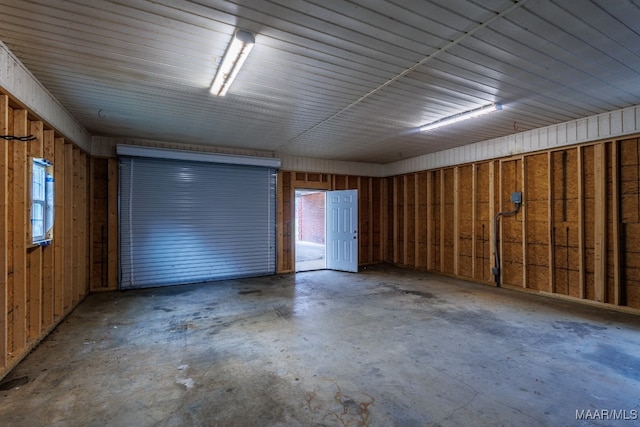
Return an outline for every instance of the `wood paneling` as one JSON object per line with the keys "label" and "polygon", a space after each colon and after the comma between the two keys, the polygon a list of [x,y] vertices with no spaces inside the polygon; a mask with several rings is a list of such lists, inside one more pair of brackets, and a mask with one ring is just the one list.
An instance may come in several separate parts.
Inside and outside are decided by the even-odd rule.
{"label": "wood paneling", "polygon": [[525,240],[527,255],[526,269],[527,287],[531,289],[546,291],[550,290],[549,267],[549,187],[549,177],[550,173],[548,168],[549,156],[546,152],[533,156],[529,156],[524,159],[526,166],[525,185],[526,209],[522,209],[526,216],[525,228],[527,232],[527,239]]}
{"label": "wood paneling", "polygon": [[88,200],[90,223],[90,227],[87,231],[87,243],[90,249],[88,262],[89,268],[88,274],[90,287],[90,291],[95,292],[114,290],[118,288],[117,268],[118,264],[118,250],[117,246],[118,240],[118,182],[117,159],[95,158],[90,159],[89,183],[91,195]]}
{"label": "wood paneling", "polygon": [[[522,246],[523,248],[523,212],[521,209],[517,214],[501,216],[499,224],[500,232],[501,268],[501,283],[506,286],[523,287],[524,264]],[[511,194],[514,192],[522,191],[523,187],[522,178],[522,158],[503,160],[500,165],[500,202],[499,206],[500,212],[510,212],[514,210],[514,204],[511,203]]]}
{"label": "wood paneling", "polygon": [[456,169],[457,174],[455,198],[457,215],[455,216],[454,221],[457,225],[456,230],[456,236],[457,246],[455,250],[457,263],[454,269],[459,276],[470,278],[474,278],[475,252],[474,244],[475,240],[475,217],[476,213],[475,204],[476,199],[474,190],[475,184],[475,165],[466,165]]}
{"label": "wood paneling", "polygon": [[491,256],[493,239],[492,234],[492,226],[493,222],[492,207],[493,204],[490,191],[492,174],[490,174],[491,164],[486,162],[473,165],[476,167],[475,182],[473,194],[475,205],[474,233],[475,239],[474,274],[475,280],[488,281],[492,280],[491,270],[492,262]]}
{"label": "wood paneling", "polygon": [[119,251],[118,246],[118,182],[118,163],[117,159],[108,159],[108,199],[107,236],[107,289],[117,289],[118,285],[118,255]]}
{"label": "wood paneling", "polygon": [[[42,305],[41,328],[43,331],[54,322],[54,292],[56,280],[55,275],[55,251],[52,245],[41,247],[42,251]],[[56,163],[55,156],[55,132],[50,129],[43,132],[43,141],[44,145],[43,150],[44,158],[52,162],[54,166],[54,172]],[[55,214],[55,206],[54,208],[54,216]]]}
{"label": "wood paneling", "polygon": [[65,280],[67,280],[69,285],[63,289],[63,310],[66,312],[71,309],[76,292],[77,286],[77,276],[74,272],[74,259],[77,255],[74,248],[77,232],[73,227],[74,223],[73,219],[76,208],[76,200],[74,197],[74,176],[75,172],[73,158],[73,154],[74,148],[72,144],[65,142],[63,159],[64,165],[64,173],[63,182],[57,186],[59,192],[61,189],[64,193],[65,206],[61,215],[57,216],[57,220],[63,221],[65,238],[64,241],[64,251],[65,255],[63,267]]}
{"label": "wood paneling", "polygon": [[[523,191],[523,206],[517,215],[499,217],[498,229],[502,282],[505,286],[636,309],[640,307],[640,221],[640,144],[639,138],[593,143],[502,159],[389,177],[389,208],[383,212],[391,217],[382,220],[391,230],[385,251],[394,256],[387,259],[400,265],[438,272],[488,283],[493,282],[491,268],[494,264],[494,218],[496,213],[514,210],[509,196],[515,191]],[[405,251],[414,249],[418,241],[416,257],[405,256]]]}
{"label": "wood paneling", "polygon": [[294,189],[292,185],[293,177],[293,172],[279,171],[277,182],[277,223],[279,227],[277,229],[277,258],[276,269],[278,273],[283,273],[295,271],[295,256],[293,239],[295,235],[293,228],[295,224],[294,220],[295,216],[294,207]]}
{"label": "wood paneling", "polygon": [[619,147],[619,181],[618,192],[620,203],[620,231],[621,235],[620,242],[621,247],[620,266],[621,270],[620,285],[620,304],[640,308],[640,139],[634,138],[627,140],[621,141]]}
{"label": "wood paneling", "polygon": [[65,312],[64,301],[64,296],[65,292],[68,288],[69,278],[68,273],[65,269],[66,261],[70,256],[66,251],[66,240],[68,240],[70,232],[66,230],[65,223],[65,212],[69,210],[67,207],[67,201],[65,189],[65,179],[66,175],[65,170],[66,165],[65,158],[65,142],[64,138],[54,138],[54,156],[55,160],[54,169],[54,179],[56,192],[54,202],[55,217],[54,224],[54,238],[52,244],[54,255],[54,320],[63,316]]}
{"label": "wood paneling", "polygon": [[[18,140],[9,142],[13,156],[13,167],[10,173],[12,189],[10,190],[12,198],[11,203],[11,208],[13,212],[11,230],[13,237],[12,242],[13,265],[9,273],[13,276],[12,291],[12,298],[9,309],[10,309],[13,334],[13,341],[10,347],[10,354],[12,359],[26,350],[28,331],[28,280],[27,262],[28,218],[29,207],[27,203],[28,193],[27,187],[28,169],[27,148],[28,144]],[[23,109],[16,109],[13,113],[13,129],[9,132],[17,136],[27,136],[27,111]]]}
{"label": "wood paneling", "polygon": [[[28,248],[27,252],[28,262],[28,341],[34,340],[41,332],[42,322],[41,318],[43,279],[43,268],[42,264],[43,256],[43,247],[30,245],[31,241],[31,224],[30,226],[31,212],[30,204],[29,202],[28,216],[29,224],[28,222],[27,242]],[[28,158],[43,158],[44,154],[43,143],[43,123],[40,121],[32,121],[28,123],[28,133],[36,139],[28,142]],[[29,201],[31,192],[30,187],[32,171],[31,170],[31,161],[27,162],[27,181],[28,185],[27,192]]]}
{"label": "wood paneling", "polygon": [[416,250],[415,255],[415,266],[419,268],[426,268],[428,264],[428,232],[429,228],[428,223],[428,172],[417,173],[415,182],[416,186],[415,193],[415,216],[416,220],[415,231]]}
{"label": "wood paneling", "polygon": [[601,302],[605,302],[605,298],[607,267],[607,249],[606,245],[607,237],[606,233],[607,229],[606,224],[607,219],[606,181],[606,155],[604,143],[597,143],[594,148],[594,161],[593,165],[594,175],[594,205],[595,209],[594,214],[594,300]]}
{"label": "wood paneling", "polygon": [[441,267],[443,273],[452,274],[454,273],[456,253],[455,254],[456,243],[455,245],[456,238],[455,234],[457,227],[454,220],[456,211],[455,200],[455,168],[448,168],[443,170],[442,174],[441,191],[441,234],[441,242],[442,246],[441,259]]}
{"label": "wood paneling", "polygon": [[[24,109],[17,106],[8,95],[0,95],[0,130],[3,135],[26,136],[31,135],[35,138],[28,141],[16,140],[2,141],[0,149],[0,362],[0,379],[34,348],[87,294],[88,278],[84,273],[88,267],[88,249],[81,241],[88,225],[88,185],[86,173],[86,154],[56,135],[56,131]],[[45,158],[53,163],[53,171],[55,190],[55,214],[53,240],[49,246],[32,245],[31,230],[31,187],[32,161],[34,157]],[[72,242],[75,230],[80,233],[75,252],[68,249]],[[77,150],[78,164],[73,163],[73,150]],[[70,183],[75,174],[77,178],[74,188]],[[75,191],[80,195],[77,200],[72,199]]]}
{"label": "wood paneling", "polygon": [[[10,265],[9,260],[9,254],[12,250],[9,237],[10,230],[9,211],[9,199],[8,195],[9,191],[9,144],[0,140],[0,378],[6,369],[9,349],[8,340],[8,332],[10,323],[8,317],[8,292],[9,288],[8,271]],[[9,124],[9,97],[0,93],[0,133],[4,135],[8,134]]]}

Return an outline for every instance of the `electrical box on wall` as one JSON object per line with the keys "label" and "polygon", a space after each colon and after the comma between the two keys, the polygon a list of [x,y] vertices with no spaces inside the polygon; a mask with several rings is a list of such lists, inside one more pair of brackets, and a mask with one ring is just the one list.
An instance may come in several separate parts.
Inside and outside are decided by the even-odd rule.
{"label": "electrical box on wall", "polygon": [[522,192],[512,192],[511,195],[511,202],[515,204],[522,204]]}

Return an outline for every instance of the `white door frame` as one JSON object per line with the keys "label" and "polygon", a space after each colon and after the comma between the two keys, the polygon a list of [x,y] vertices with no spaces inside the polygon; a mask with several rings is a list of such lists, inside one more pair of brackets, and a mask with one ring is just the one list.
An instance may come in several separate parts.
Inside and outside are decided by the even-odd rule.
{"label": "white door frame", "polygon": [[326,236],[325,240],[326,248],[326,268],[328,269],[352,272],[358,272],[358,194],[357,190],[326,191],[326,225],[325,229]]}
{"label": "white door frame", "polygon": [[328,190],[322,189],[294,188],[294,206],[293,213],[294,217],[293,236],[294,260],[293,260],[295,272],[302,272],[327,269],[326,268],[326,209],[322,219],[323,223],[323,234],[325,238],[324,247],[324,252],[322,260],[322,267],[318,268],[316,262],[312,262],[312,265],[306,265],[299,270],[299,265],[304,263],[305,261],[297,262],[298,256],[299,243],[298,236],[298,203],[303,194],[298,193],[308,192],[321,193],[324,195],[324,207],[326,208],[326,194]]}

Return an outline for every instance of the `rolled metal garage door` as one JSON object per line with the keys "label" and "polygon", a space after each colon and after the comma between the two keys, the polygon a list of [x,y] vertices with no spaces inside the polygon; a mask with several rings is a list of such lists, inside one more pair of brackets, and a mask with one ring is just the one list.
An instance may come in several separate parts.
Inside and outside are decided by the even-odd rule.
{"label": "rolled metal garage door", "polygon": [[128,156],[120,156],[120,288],[124,289],[182,284],[233,278],[275,274],[276,210],[276,168],[267,167]]}

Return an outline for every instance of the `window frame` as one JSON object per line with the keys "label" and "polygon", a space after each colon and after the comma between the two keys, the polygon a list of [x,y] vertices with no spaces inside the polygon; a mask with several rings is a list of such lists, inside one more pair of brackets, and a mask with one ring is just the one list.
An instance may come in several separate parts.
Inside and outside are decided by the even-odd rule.
{"label": "window frame", "polygon": [[53,238],[54,208],[54,193],[53,164],[49,161],[43,158],[32,158],[31,164],[31,168],[30,216],[31,228],[30,226],[31,244],[36,245],[45,246],[50,244]]}

